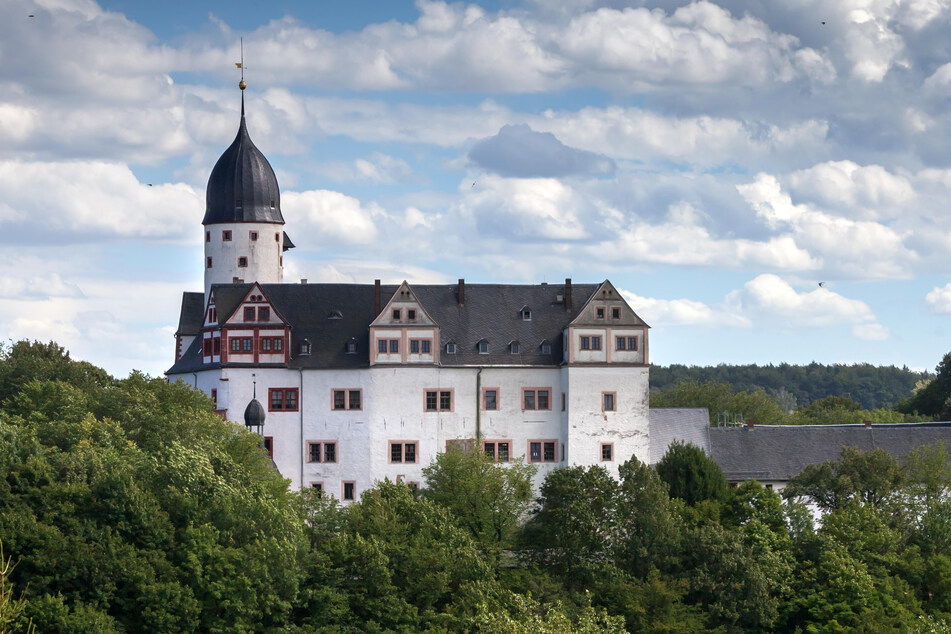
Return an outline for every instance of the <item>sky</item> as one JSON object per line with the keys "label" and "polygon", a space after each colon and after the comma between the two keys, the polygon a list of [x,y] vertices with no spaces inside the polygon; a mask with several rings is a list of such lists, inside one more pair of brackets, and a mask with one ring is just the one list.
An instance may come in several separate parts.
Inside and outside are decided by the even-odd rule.
{"label": "sky", "polygon": [[449,3],[428,0],[276,1],[4,0],[0,2],[0,341],[55,340],[73,353],[121,377],[136,369],[158,377],[172,364],[182,291],[202,290],[204,190],[212,167],[238,131],[240,42],[243,37],[248,130],[279,176],[286,231],[297,247],[285,255],[285,281],[468,283],[596,283],[608,278],[651,326],[651,361],[658,364],[870,363],[931,370],[951,345],[951,0],[652,1],[531,0]]}

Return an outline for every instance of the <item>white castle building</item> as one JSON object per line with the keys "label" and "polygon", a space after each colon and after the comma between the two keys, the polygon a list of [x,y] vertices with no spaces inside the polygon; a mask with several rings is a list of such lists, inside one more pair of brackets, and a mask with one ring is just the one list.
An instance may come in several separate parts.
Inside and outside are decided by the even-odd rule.
{"label": "white castle building", "polygon": [[554,466],[600,464],[617,474],[617,465],[633,455],[646,462],[650,459],[648,392],[648,328],[609,281],[591,284],[466,284],[463,279],[452,285],[325,284],[283,283],[283,255],[293,246],[286,233],[275,172],[247,134],[243,98],[238,136],[217,162],[208,181],[204,220],[204,293],[184,292],[176,341],[175,364],[166,372],[170,380],[184,380],[211,395],[222,415],[235,422],[263,422],[262,436],[277,468],[296,487],[317,487],[344,500],[355,499],[378,479],[421,483],[422,469],[450,444],[482,441],[482,449],[504,463],[520,458],[538,465],[538,483]]}

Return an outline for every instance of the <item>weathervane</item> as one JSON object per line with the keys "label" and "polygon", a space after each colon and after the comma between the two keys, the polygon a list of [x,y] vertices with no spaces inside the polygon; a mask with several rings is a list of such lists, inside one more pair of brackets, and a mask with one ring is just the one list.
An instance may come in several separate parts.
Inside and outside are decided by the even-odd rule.
{"label": "weathervane", "polygon": [[244,79],[243,47],[243,36],[240,40],[240,62],[235,63],[236,67],[241,70],[241,79],[239,85],[240,90],[244,91],[247,85]]}

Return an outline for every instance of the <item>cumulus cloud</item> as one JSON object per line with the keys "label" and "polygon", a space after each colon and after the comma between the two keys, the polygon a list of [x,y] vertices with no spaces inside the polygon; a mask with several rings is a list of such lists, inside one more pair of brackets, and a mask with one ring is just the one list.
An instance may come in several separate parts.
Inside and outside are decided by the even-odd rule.
{"label": "cumulus cloud", "polygon": [[926,295],[925,300],[926,305],[932,312],[940,314],[951,314],[951,283],[941,287],[935,287]]}
{"label": "cumulus cloud", "polygon": [[384,154],[376,152],[365,158],[359,158],[350,163],[333,163],[323,164],[319,170],[336,181],[342,183],[357,183],[380,184],[403,183],[414,181],[415,176],[413,170],[405,160]]}
{"label": "cumulus cloud", "polygon": [[536,132],[525,124],[503,126],[497,135],[477,142],[469,151],[468,158],[479,166],[502,175],[523,178],[581,176],[610,174],[616,170],[615,162],[603,155],[567,147],[552,134]]}
{"label": "cumulus cloud", "polygon": [[366,207],[357,199],[338,192],[326,190],[300,192],[282,192],[282,208],[287,218],[294,218],[296,226],[300,227],[304,238],[295,240],[296,244],[306,245],[310,248],[337,244],[352,245],[365,245],[374,243],[380,237],[373,217],[383,214],[383,210],[372,204]]}
{"label": "cumulus cloud", "polygon": [[643,297],[631,292],[619,289],[624,298],[637,314],[649,324],[663,327],[676,326],[749,326],[749,321],[742,317],[710,306],[702,302],[688,299],[675,299],[671,300]]}
{"label": "cumulus cloud", "polygon": [[811,202],[827,209],[834,209],[842,215],[871,220],[893,217],[907,210],[915,201],[915,192],[911,183],[906,177],[893,174],[880,165],[860,166],[850,160],[825,162],[793,173],[786,178],[790,187],[790,193],[799,199]]}
{"label": "cumulus cloud", "polygon": [[762,274],[745,284],[743,288],[726,295],[725,305],[757,326],[766,327],[774,326],[780,329],[819,328],[845,324],[856,327],[855,334],[864,338],[876,338],[886,332],[877,322],[874,313],[865,302],[844,297],[825,288],[820,288],[807,292],[799,292],[781,277],[771,274]]}

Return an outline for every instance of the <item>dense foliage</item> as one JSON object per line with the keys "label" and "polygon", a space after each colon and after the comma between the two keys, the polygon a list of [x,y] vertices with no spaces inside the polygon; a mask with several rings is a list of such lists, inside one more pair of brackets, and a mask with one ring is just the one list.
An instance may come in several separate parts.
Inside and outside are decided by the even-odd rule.
{"label": "dense foliage", "polygon": [[[58,345],[20,343],[0,349],[0,594],[0,631],[83,632],[550,632],[831,632],[844,631],[951,632],[951,467],[944,447],[922,448],[901,464],[882,452],[845,451],[840,459],[805,471],[787,489],[825,509],[818,525],[805,507],[752,481],[730,490],[717,466],[695,446],[675,444],[656,471],[633,458],[622,464],[618,480],[601,467],[567,467],[551,471],[534,501],[529,484],[534,471],[524,464],[498,465],[481,453],[445,453],[426,468],[423,492],[384,480],[347,507],[307,491],[295,494],[273,469],[254,435],[213,415],[211,402],[189,388],[135,374],[122,381],[70,358]],[[851,403],[835,401],[829,408],[855,409]]]}
{"label": "dense foliage", "polygon": [[829,365],[814,363],[802,366],[783,363],[778,365],[722,365],[703,367],[674,364],[669,366],[650,366],[650,383],[652,392],[665,392],[679,381],[706,383],[729,383],[736,391],[754,393],[761,390],[777,402],[782,410],[791,411],[829,396],[845,396],[857,402],[863,410],[889,409],[911,395],[918,382],[932,378],[929,374],[891,366],[874,366],[869,364]]}

